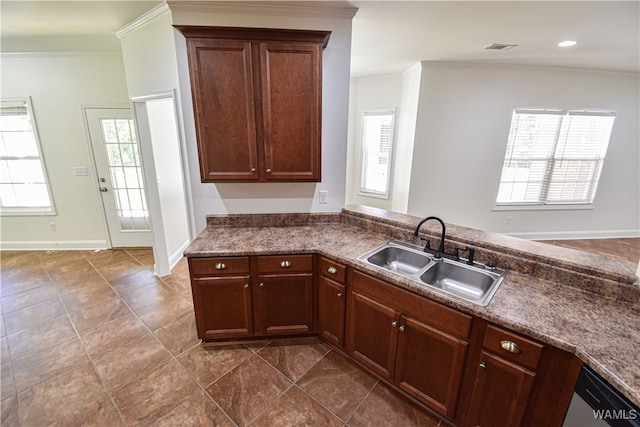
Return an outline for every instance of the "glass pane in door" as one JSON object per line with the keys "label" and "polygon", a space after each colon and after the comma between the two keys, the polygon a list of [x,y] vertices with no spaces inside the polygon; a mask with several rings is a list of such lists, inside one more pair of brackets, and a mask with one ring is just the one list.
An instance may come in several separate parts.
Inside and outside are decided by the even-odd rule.
{"label": "glass pane in door", "polygon": [[129,119],[101,119],[101,126],[105,143],[105,147],[117,212],[122,230],[149,230],[149,216],[142,177],[142,172],[133,120]]}

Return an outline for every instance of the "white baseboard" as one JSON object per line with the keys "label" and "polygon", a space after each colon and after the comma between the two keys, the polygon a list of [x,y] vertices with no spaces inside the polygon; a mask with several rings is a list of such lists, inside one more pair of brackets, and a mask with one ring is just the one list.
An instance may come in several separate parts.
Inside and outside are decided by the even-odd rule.
{"label": "white baseboard", "polygon": [[640,237],[640,230],[590,230],[588,231],[569,231],[547,232],[527,232],[503,233],[512,236],[532,240],[566,240],[589,239],[629,238],[636,238]]}
{"label": "white baseboard", "polygon": [[191,241],[187,240],[172,254],[169,256],[169,260],[170,270],[183,258],[183,254],[185,249],[189,246],[190,242]]}
{"label": "white baseboard", "polygon": [[0,250],[8,251],[47,250],[84,250],[107,249],[109,248],[106,240],[65,240],[63,241],[0,241]]}

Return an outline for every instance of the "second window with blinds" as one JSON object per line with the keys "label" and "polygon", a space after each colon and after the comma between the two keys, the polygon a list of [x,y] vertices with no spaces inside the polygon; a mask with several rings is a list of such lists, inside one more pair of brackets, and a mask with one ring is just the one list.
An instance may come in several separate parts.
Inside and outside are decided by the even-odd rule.
{"label": "second window with blinds", "polygon": [[365,112],[363,116],[362,139],[360,165],[359,194],[369,196],[387,199],[389,195],[392,149],[394,133],[394,111],[390,110],[381,111]]}
{"label": "second window with blinds", "polygon": [[496,208],[531,207],[564,207],[568,205],[588,207],[593,203],[615,118],[614,112],[542,110],[532,110],[516,109],[513,114],[496,202]]}

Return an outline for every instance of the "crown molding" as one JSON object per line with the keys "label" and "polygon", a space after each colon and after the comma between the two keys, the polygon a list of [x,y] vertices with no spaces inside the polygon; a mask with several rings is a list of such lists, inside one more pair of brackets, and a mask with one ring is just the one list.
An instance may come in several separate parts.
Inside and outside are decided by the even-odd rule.
{"label": "crown molding", "polygon": [[124,26],[118,30],[114,33],[117,38],[121,39],[130,33],[135,31],[168,14],[171,12],[167,3],[166,2],[160,4]]}
{"label": "crown molding", "polygon": [[331,18],[352,19],[359,10],[345,2],[337,1],[282,1],[278,2],[262,1],[216,1],[170,0],[166,2],[172,12],[230,13],[270,16],[290,16]]}

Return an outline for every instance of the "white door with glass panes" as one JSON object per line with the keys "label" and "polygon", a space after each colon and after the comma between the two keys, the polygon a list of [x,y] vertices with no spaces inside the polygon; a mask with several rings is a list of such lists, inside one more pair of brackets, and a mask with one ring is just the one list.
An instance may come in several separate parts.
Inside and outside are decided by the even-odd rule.
{"label": "white door with glass panes", "polygon": [[85,112],[97,175],[96,185],[101,197],[112,247],[129,247],[152,246],[152,235],[150,231],[150,221],[141,162],[134,124],[129,108],[85,108]]}

